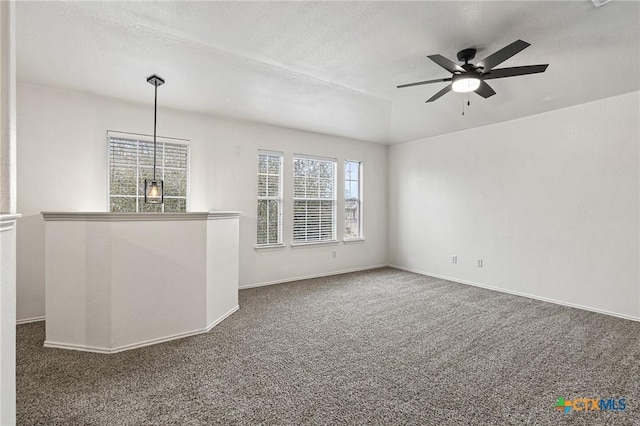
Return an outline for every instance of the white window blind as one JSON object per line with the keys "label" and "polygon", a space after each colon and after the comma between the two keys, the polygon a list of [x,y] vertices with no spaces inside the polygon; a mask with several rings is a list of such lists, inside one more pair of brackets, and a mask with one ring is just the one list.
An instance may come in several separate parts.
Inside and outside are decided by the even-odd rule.
{"label": "white window blind", "polygon": [[362,178],[362,163],[355,161],[345,161],[345,239],[362,238],[362,208],[361,204]]}
{"label": "white window blind", "polygon": [[257,235],[257,246],[277,245],[282,243],[282,169],[283,157],[281,153],[259,151],[258,160],[258,193],[257,208],[258,212]]}
{"label": "white window blind", "polygon": [[157,141],[156,178],[164,180],[164,204],[144,204],[144,180],[153,178],[153,167],[154,145],[152,140],[127,134],[108,134],[109,154],[109,207],[111,212],[185,212],[187,207],[189,172],[188,168],[189,160],[189,144],[177,142]]}
{"label": "white window blind", "polygon": [[336,161],[332,159],[324,159],[295,155],[294,160],[294,208],[293,237],[294,243],[306,243],[336,240]]}

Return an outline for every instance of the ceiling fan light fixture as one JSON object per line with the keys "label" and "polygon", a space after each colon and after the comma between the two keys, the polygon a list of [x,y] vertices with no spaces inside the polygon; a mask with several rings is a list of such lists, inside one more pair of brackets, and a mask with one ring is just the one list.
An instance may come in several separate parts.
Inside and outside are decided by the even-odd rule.
{"label": "ceiling fan light fixture", "polygon": [[456,92],[463,93],[470,92],[474,91],[479,88],[481,81],[478,75],[461,74],[463,75],[454,75],[452,83],[452,90]]}
{"label": "ceiling fan light fixture", "polygon": [[[438,65],[451,73],[453,77],[415,82],[397,86],[398,88],[411,87],[426,84],[442,82],[452,82],[426,101],[426,103],[435,101],[450,91],[465,93],[474,92],[485,99],[497,94],[485,80],[526,75],[545,72],[549,64],[543,64],[504,68],[494,68],[531,45],[522,40],[517,40],[512,43],[474,64],[468,62],[475,57],[476,50],[472,48],[461,50],[457,56],[459,61],[464,61],[464,65],[460,65],[439,54],[426,56]],[[601,1],[611,1],[609,0],[597,0]]]}

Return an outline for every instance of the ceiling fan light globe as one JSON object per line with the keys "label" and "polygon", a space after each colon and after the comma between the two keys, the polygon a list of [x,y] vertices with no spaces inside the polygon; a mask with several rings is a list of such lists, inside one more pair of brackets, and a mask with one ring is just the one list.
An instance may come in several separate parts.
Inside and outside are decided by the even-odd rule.
{"label": "ceiling fan light globe", "polygon": [[474,91],[479,88],[481,81],[478,77],[474,76],[461,75],[453,80],[452,85],[452,90],[456,92],[463,93],[470,92]]}

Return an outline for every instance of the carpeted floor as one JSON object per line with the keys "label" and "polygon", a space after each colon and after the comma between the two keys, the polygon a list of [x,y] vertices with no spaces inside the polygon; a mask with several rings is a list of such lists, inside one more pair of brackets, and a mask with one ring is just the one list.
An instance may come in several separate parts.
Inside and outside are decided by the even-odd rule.
{"label": "carpeted floor", "polygon": [[[44,322],[18,326],[17,365],[18,425],[148,425],[297,424],[356,425],[366,424],[471,425],[536,424],[640,424],[640,323],[522,298],[387,268],[240,291],[240,310],[206,334],[112,355],[104,355],[43,348]],[[626,398],[626,411],[562,412],[553,408],[558,397]]]}

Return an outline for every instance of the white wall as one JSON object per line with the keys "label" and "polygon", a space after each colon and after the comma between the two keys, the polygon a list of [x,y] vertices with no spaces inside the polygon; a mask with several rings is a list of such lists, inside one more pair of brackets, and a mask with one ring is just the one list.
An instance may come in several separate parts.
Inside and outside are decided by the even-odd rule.
{"label": "white wall", "polygon": [[[639,163],[640,93],[635,92],[569,108],[476,129],[393,146],[389,150],[389,209],[390,263],[410,270],[472,283],[640,319],[640,247],[639,206],[640,200]],[[458,264],[451,264],[451,255],[458,255]],[[484,268],[475,267],[479,258],[484,260]]]}
{"label": "white wall", "polygon": [[[240,285],[245,286],[387,264],[386,197],[387,147],[383,145],[227,119],[219,117],[162,108],[162,88],[159,92],[158,135],[191,139],[191,211],[224,210],[241,210],[240,231]],[[114,130],[150,134],[153,130],[153,105],[138,105],[98,96],[19,84],[17,102],[19,139],[18,144],[18,207],[24,217],[19,221],[17,286],[18,290],[18,319],[27,319],[44,315],[44,228],[40,211],[107,211],[106,190],[107,169],[106,148],[106,130]],[[337,157],[340,177],[344,159],[364,161],[364,221],[366,241],[359,243],[293,248],[287,245],[284,249],[258,252],[254,249],[256,231],[257,149],[282,151],[285,155],[284,241],[288,244],[292,238],[291,184],[292,156],[297,153]],[[344,192],[339,178],[338,195]],[[339,220],[338,237],[344,231]],[[339,199],[338,214],[344,205]],[[332,258],[334,249],[338,257]]]}
{"label": "white wall", "polygon": [[116,217],[103,213],[48,213],[44,215],[46,231],[46,334],[45,347],[82,350],[103,353],[112,353],[205,332],[238,309],[239,243],[239,213],[210,213],[166,213],[159,218],[152,213],[141,213]]}
{"label": "white wall", "polygon": [[[387,199],[387,146],[168,109],[159,109],[158,134],[192,139],[191,190],[191,211],[218,209],[242,210],[240,233],[240,285],[248,286],[391,263],[416,271],[622,315],[640,318],[640,264],[639,96],[637,92],[509,122],[389,147],[388,204]],[[151,133],[153,105],[141,105],[85,94],[18,84],[18,209],[24,215],[18,225],[18,319],[44,316],[44,228],[40,211],[106,211],[106,130]],[[365,179],[365,242],[360,243],[255,251],[256,152],[259,148],[285,152],[285,174],[290,177],[293,152],[309,154],[363,160]],[[285,182],[285,243],[291,242],[291,179]],[[387,260],[387,203],[389,215],[389,256]],[[484,268],[475,267],[478,257],[484,260]],[[451,264],[451,255],[458,255],[458,265]]]}
{"label": "white wall", "polygon": [[16,198],[16,75],[15,38],[15,2],[2,1],[0,5],[0,425],[11,425],[16,423],[15,355],[16,290],[16,232],[15,228]]}
{"label": "white wall", "polygon": [[16,237],[15,218],[8,218],[7,215],[0,214],[0,425],[10,425],[15,424],[16,406],[16,382],[15,371],[16,349]]}

